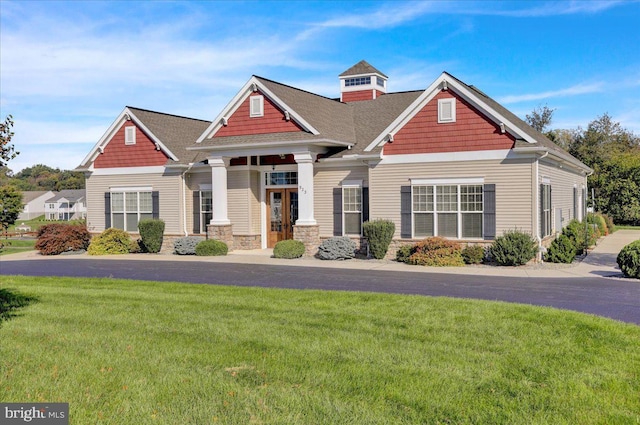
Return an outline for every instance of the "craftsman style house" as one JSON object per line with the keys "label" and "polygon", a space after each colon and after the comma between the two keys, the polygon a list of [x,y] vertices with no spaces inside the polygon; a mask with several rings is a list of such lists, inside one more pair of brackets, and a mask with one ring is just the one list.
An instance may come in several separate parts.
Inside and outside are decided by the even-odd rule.
{"label": "craftsman style house", "polygon": [[255,249],[271,247],[280,239],[302,239],[311,253],[324,238],[342,234],[359,239],[364,221],[382,218],[396,222],[396,243],[436,235],[472,243],[486,242],[514,227],[531,233],[543,244],[573,218],[583,219],[588,168],[478,89],[444,72],[424,90],[394,93],[387,91],[388,77],[363,60],[340,75],[340,97],[334,100],[254,75],[212,122],[126,107],[78,167],[87,174],[87,220],[90,231],[99,232],[112,226],[136,233],[138,220],[152,216],[165,220],[167,237],[201,234],[226,241],[232,249]]}

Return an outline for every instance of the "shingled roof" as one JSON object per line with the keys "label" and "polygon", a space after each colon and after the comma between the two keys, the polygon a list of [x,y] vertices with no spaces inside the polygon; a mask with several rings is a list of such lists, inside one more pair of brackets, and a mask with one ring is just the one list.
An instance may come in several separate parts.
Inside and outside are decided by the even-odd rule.
{"label": "shingled roof", "polygon": [[374,67],[364,60],[362,60],[338,76],[342,77],[365,74],[374,74],[372,73],[378,74],[386,78],[389,77]]}

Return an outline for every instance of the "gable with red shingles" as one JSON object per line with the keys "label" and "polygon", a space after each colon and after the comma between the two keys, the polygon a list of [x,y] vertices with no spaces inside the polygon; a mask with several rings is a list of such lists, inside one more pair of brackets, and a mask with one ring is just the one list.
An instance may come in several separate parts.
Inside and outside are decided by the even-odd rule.
{"label": "gable with red shingles", "polygon": [[286,121],[284,112],[266,96],[264,96],[263,116],[259,117],[250,117],[250,96],[263,95],[259,91],[250,95],[227,120],[228,125],[220,127],[213,137],[239,136],[271,133],[292,132],[300,132],[304,130],[292,120]]}
{"label": "gable with red shingles", "polygon": [[[461,97],[450,90],[446,91],[442,90],[394,135],[394,142],[384,145],[384,155],[403,154],[461,152],[470,151],[511,149],[516,139],[508,133],[503,134],[498,126]],[[456,98],[456,121],[451,123],[438,123],[438,99]]]}
{"label": "gable with red shingles", "polygon": [[[166,164],[168,156],[161,151],[157,150],[154,142],[132,122],[126,122],[109,141],[104,148],[104,152],[98,155],[94,162],[94,168],[142,167],[153,166],[161,166]],[[131,127],[136,126],[136,143],[132,145],[125,145],[125,127]]]}

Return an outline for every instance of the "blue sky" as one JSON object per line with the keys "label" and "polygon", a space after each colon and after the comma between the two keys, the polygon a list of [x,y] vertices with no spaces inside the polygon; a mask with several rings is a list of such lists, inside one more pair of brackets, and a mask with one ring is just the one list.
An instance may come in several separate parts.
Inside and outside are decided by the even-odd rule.
{"label": "blue sky", "polygon": [[292,2],[284,1],[188,2],[0,1],[0,119],[11,113],[15,121],[13,144],[22,153],[8,164],[14,172],[39,163],[64,169],[75,168],[126,105],[180,115],[212,120],[253,74],[331,97],[339,96],[338,75],[363,58],[389,76],[389,91],[423,90],[444,71],[479,88],[521,117],[544,104],[556,109],[552,128],[577,128],[607,112],[628,129],[640,134],[640,3],[636,1],[576,1],[542,2],[348,1]]}

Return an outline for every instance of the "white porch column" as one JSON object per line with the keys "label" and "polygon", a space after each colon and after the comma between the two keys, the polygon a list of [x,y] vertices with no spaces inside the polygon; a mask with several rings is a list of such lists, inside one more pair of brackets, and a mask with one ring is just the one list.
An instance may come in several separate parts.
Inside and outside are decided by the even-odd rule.
{"label": "white porch column", "polygon": [[313,179],[314,163],[318,154],[308,152],[294,153],[294,160],[296,161],[298,170],[298,219],[295,224],[298,225],[317,225],[314,215],[314,177]]}
{"label": "white porch column", "polygon": [[213,209],[212,218],[209,224],[216,225],[227,225],[231,224],[228,218],[227,183],[227,168],[229,165],[230,160],[222,157],[209,157],[208,162],[212,170],[212,187]]}

